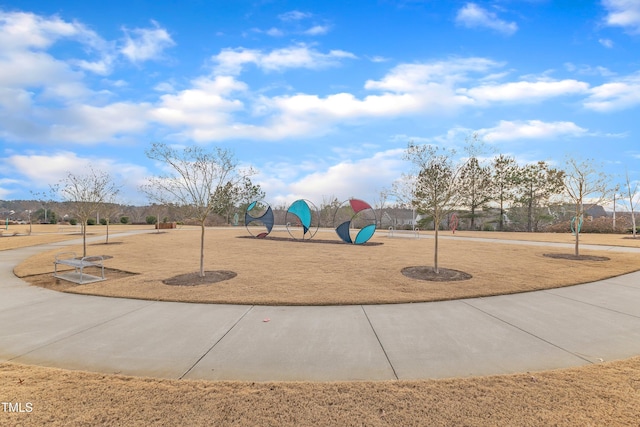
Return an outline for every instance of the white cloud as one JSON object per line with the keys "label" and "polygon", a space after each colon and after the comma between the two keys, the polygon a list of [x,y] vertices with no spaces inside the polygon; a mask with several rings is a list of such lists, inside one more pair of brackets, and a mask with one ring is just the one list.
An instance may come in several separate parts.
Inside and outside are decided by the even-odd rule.
{"label": "white cloud", "polygon": [[501,64],[494,61],[483,58],[472,57],[418,64],[401,64],[395,67],[379,81],[368,80],[365,84],[365,89],[398,92],[411,92],[419,88],[425,88],[443,84],[448,86],[468,80],[471,73],[484,73]]}
{"label": "white cloud", "polygon": [[149,114],[154,120],[164,125],[181,129],[181,137],[190,138],[196,141],[207,141],[223,139],[235,135],[237,130],[232,124],[232,112],[245,109],[243,103],[239,100],[229,97],[238,92],[242,92],[247,89],[246,85],[228,76],[218,76],[214,79],[204,78],[195,79],[192,83],[193,87],[174,94],[168,94],[162,95],[158,104]]}
{"label": "white cloud", "polygon": [[489,84],[467,89],[459,89],[458,93],[468,96],[482,103],[491,102],[533,102],[554,97],[572,95],[584,93],[588,92],[589,86],[587,83],[571,79],[563,80],[547,80],[510,82],[502,84]]}
{"label": "white cloud", "polygon": [[316,25],[304,31],[303,33],[310,36],[323,35],[328,33],[330,29],[330,27],[326,25]]}
{"label": "white cloud", "polygon": [[625,28],[629,33],[636,34],[640,33],[640,3],[636,0],[603,0],[602,3],[608,13],[605,19],[606,24],[610,26],[617,26]]}
{"label": "white cloud", "polygon": [[566,69],[571,72],[574,72],[583,75],[590,75],[597,76],[610,77],[615,75],[615,73],[605,67],[601,66],[579,65],[574,64],[570,62],[564,64]]}
{"label": "white cloud", "polygon": [[377,55],[367,58],[372,62],[376,63],[380,63],[389,61],[389,58],[384,57],[382,56]]}
{"label": "white cloud", "polygon": [[60,151],[55,153],[13,155],[4,159],[5,166],[12,175],[21,177],[21,186],[34,189],[36,191],[48,191],[51,185],[57,184],[66,177],[68,173],[81,174],[89,167],[107,172],[117,185],[123,185],[121,196],[129,202],[134,201],[142,203],[137,187],[144,182],[149,174],[145,167],[123,162],[118,162],[108,158],[98,158],[84,157],[69,151]]}
{"label": "white cloud", "polygon": [[86,45],[96,48],[104,47],[104,41],[94,32],[88,29],[83,25],[76,22],[66,22],[56,16],[45,18],[32,13],[18,12],[6,12],[0,11],[0,44],[3,50],[22,50],[26,48],[46,49],[60,39],[67,38],[77,39]]}
{"label": "white cloud", "polygon": [[281,30],[275,27],[273,27],[266,31],[267,36],[268,35],[274,37],[282,37],[284,34],[285,33]]}
{"label": "white cloud", "polygon": [[591,89],[590,95],[584,103],[585,107],[592,110],[603,112],[615,111],[640,105],[640,74],[636,74],[621,79],[600,85]]}
{"label": "white cloud", "polygon": [[229,49],[224,49],[212,59],[217,63],[215,70],[216,74],[236,75],[240,74],[245,64],[253,64],[266,71],[282,71],[289,68],[298,68],[319,69],[339,65],[341,59],[353,59],[357,57],[351,53],[340,50],[332,50],[327,53],[322,53],[304,44],[298,44],[286,48],[276,49],[266,53],[260,50],[243,48]]}
{"label": "white cloud", "polygon": [[[74,40],[82,45],[87,54],[96,54],[99,58],[85,59],[71,58],[68,63],[84,70],[103,75],[110,74],[114,58],[113,51],[113,44],[104,40],[94,32],[78,22],[67,22],[56,16],[44,17],[30,13],[18,12],[9,13],[0,11],[0,49],[8,58],[17,59],[20,55],[35,54],[47,55],[40,52],[49,48],[60,40],[67,39]],[[16,66],[21,62],[15,61]],[[56,61],[62,65],[62,61]]]}
{"label": "white cloud", "polygon": [[65,141],[84,144],[91,144],[117,141],[120,135],[128,136],[142,131],[148,127],[148,118],[149,104],[141,103],[119,102],[102,106],[78,105],[68,107],[65,111],[52,113],[52,123],[49,129],[48,139],[53,142],[58,141]]}
{"label": "white cloud", "polygon": [[311,13],[307,12],[302,12],[297,10],[293,10],[279,15],[278,18],[283,21],[297,21],[309,18],[313,16]]}
{"label": "white cloud", "polygon": [[518,29],[516,22],[507,22],[497,17],[495,13],[486,10],[474,3],[468,3],[459,10],[456,16],[456,23],[469,28],[488,28],[499,32],[506,35],[513,35]]}
{"label": "white cloud", "polygon": [[[299,198],[309,199],[319,207],[324,197],[334,196],[341,200],[346,200],[351,197],[361,198],[373,205],[374,199],[378,197],[379,191],[399,177],[406,164],[402,159],[403,149],[392,149],[374,153],[368,157],[355,160],[346,160],[332,165],[307,163],[303,171],[295,164],[283,164],[271,165],[267,168],[263,168],[261,175],[257,181],[267,193],[268,198],[273,204],[290,203]],[[292,170],[301,175],[296,178],[291,175],[273,178],[269,171],[275,168],[279,170]]]}
{"label": "white cloud", "polygon": [[613,48],[614,46],[614,42],[610,39],[602,39],[602,38],[597,41],[601,44],[601,45],[607,48]]}
{"label": "white cloud", "polygon": [[[360,97],[348,92],[336,93],[323,96],[303,93],[268,96],[264,94],[253,97],[248,90],[248,86],[232,77],[217,77],[208,90],[198,87],[197,80],[194,87],[174,95],[165,95],[153,115],[158,122],[178,130],[177,139],[189,138],[202,142],[232,138],[254,138],[264,140],[276,140],[298,136],[320,136],[335,131],[337,127],[379,117],[386,119],[405,115],[426,114],[442,115],[467,107],[488,107],[497,102],[513,102],[524,103],[556,97],[587,93],[589,84],[575,80],[545,80],[498,83],[494,81],[504,75],[495,74],[495,69],[503,64],[483,58],[457,58],[449,60],[420,64],[399,64],[379,80],[367,80],[364,86],[365,90],[381,92]],[[243,49],[221,53],[228,68],[241,68],[243,63],[253,62],[265,67],[293,66],[294,61],[272,59],[287,56],[281,52],[265,54],[258,51]],[[221,92],[218,85],[225,81],[233,90]],[[492,76],[491,83],[476,84],[484,81],[487,75]],[[198,82],[213,81],[204,77]],[[252,120],[240,120],[250,116]]]}
{"label": "white cloud", "polygon": [[580,137],[588,134],[588,130],[580,127],[572,122],[556,121],[558,122],[544,122],[539,120],[517,121],[503,121],[498,122],[498,125],[492,128],[480,129],[475,132],[485,141],[490,142],[495,142],[510,141],[526,139],[543,139],[548,140],[555,139],[559,137]]}
{"label": "white cloud", "polygon": [[135,63],[159,59],[163,56],[164,50],[175,45],[175,43],[168,32],[164,29],[159,27],[158,22],[152,21],[154,27],[149,29],[139,28],[130,30],[124,29],[125,35],[124,47],[120,48],[120,52],[131,61]]}

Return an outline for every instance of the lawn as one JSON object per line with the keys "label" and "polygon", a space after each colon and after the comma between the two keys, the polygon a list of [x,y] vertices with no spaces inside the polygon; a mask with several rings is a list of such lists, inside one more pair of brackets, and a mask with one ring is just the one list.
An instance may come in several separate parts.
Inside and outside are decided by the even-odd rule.
{"label": "lawn", "polygon": [[[480,426],[499,425],[522,426],[564,426],[637,425],[640,414],[640,357],[577,368],[486,377],[441,380],[325,383],[313,382],[284,382],[272,383],[165,380],[63,370],[0,362],[0,402],[32,403],[31,413],[0,413],[0,425],[100,425],[343,426]],[[517,292],[585,282],[640,269],[640,256],[612,251],[583,251],[589,254],[609,256],[610,260],[597,262],[548,259],[543,253],[572,251],[568,249],[449,239],[441,240],[441,265],[469,272],[474,277],[466,282],[433,283],[409,279],[399,274],[403,266],[431,264],[432,239],[389,238],[382,232],[374,238],[375,247],[246,239],[242,229],[208,230],[206,251],[207,269],[235,270],[239,275],[228,281],[193,287],[175,287],[162,284],[162,280],[179,273],[195,271],[198,266],[198,232],[184,229],[163,233],[151,233],[113,239],[114,244],[92,244],[88,253],[114,256],[106,262],[108,267],[137,274],[107,272],[115,277],[96,285],[59,285],[61,290],[142,298],[248,303],[327,304],[449,299],[479,295]],[[30,258],[16,268],[16,273],[47,287],[44,277],[50,277],[54,250]],[[619,236],[585,235],[582,242],[592,244],[636,246],[636,242]],[[455,233],[472,237],[522,239],[524,235],[493,233]],[[537,235],[535,240],[572,242],[570,235]],[[316,237],[332,240],[331,233]]]}
{"label": "lawn", "polygon": [[[583,283],[640,270],[640,257],[635,253],[583,250],[583,254],[609,257],[609,261],[578,261],[546,258],[545,253],[572,253],[572,249],[498,243],[490,241],[467,241],[459,238],[440,240],[440,266],[464,271],[474,276],[469,280],[454,282],[431,282],[412,279],[404,276],[400,271],[407,266],[431,265],[433,257],[433,239],[390,238],[383,232],[373,237],[371,246],[340,244],[335,233],[319,232],[316,239],[335,243],[289,241],[248,238],[244,228],[229,229],[211,229],[207,231],[205,250],[206,270],[229,270],[238,274],[233,279],[197,286],[168,286],[162,281],[177,275],[195,272],[199,266],[199,230],[185,229],[161,233],[154,232],[114,239],[109,246],[101,243],[89,245],[88,254],[110,256],[106,263],[108,281],[79,286],[52,278],[54,256],[58,249],[36,255],[15,267],[15,274],[34,284],[68,292],[97,295],[171,301],[243,304],[311,305],[399,303],[446,300],[523,292]],[[619,236],[609,236],[609,240],[629,242]],[[483,233],[489,237],[498,236],[503,239],[507,234]],[[570,235],[553,235],[548,237],[571,239]],[[69,249],[81,253],[81,246],[73,246]],[[271,233],[284,238],[287,233]]]}

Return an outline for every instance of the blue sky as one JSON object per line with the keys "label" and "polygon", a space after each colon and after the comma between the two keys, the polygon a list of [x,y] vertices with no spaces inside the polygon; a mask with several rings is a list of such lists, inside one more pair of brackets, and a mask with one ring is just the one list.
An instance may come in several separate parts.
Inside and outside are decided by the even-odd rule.
{"label": "blue sky", "polygon": [[123,203],[147,203],[137,188],[161,169],[144,155],[151,142],[185,145],[219,146],[232,149],[241,165],[252,165],[260,172],[254,178],[266,192],[268,201],[276,205],[304,197],[318,203],[325,197],[356,197],[371,201],[411,166],[401,159],[408,140],[460,149],[474,131],[492,153],[512,154],[521,163],[544,160],[560,165],[568,154],[595,159],[621,182],[626,169],[633,179],[640,179],[640,1],[634,0],[571,1],[561,0],[437,1],[433,0],[331,1],[204,1],[114,0],[107,2],[0,0],[0,199],[29,199],[32,191],[45,191],[71,171],[79,174],[89,164],[109,172],[122,186]]}

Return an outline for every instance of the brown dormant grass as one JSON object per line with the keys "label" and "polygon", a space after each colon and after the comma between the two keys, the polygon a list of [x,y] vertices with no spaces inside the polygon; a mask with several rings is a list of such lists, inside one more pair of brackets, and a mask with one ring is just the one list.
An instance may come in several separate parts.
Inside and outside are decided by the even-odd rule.
{"label": "brown dormant grass", "polygon": [[[433,257],[433,239],[387,238],[384,232],[371,240],[383,245],[372,246],[264,240],[238,237],[247,235],[244,229],[210,229],[206,239],[206,270],[234,270],[238,277],[214,284],[197,286],[168,286],[161,282],[175,275],[197,271],[199,259],[199,232],[195,230],[176,230],[164,233],[151,233],[116,239],[117,244],[97,244],[90,246],[89,254],[113,256],[104,263],[110,268],[137,274],[126,277],[115,275],[105,282],[79,286],[60,281],[57,286],[68,292],[158,300],[221,303],[299,305],[355,304],[395,303],[444,300],[531,291],[588,282],[622,274],[640,269],[640,255],[633,253],[581,251],[585,254],[609,256],[609,261],[577,261],[547,258],[542,254],[552,252],[572,252],[568,249],[486,242],[472,242],[459,239],[442,239],[440,243],[440,266],[469,272],[473,279],[457,282],[430,282],[411,279],[401,274],[401,269],[408,266],[430,265]],[[35,284],[53,287],[56,281],[52,278],[54,250],[33,257],[16,267],[15,274]],[[320,233],[315,237],[323,239],[337,239],[335,233]],[[79,252],[79,246],[71,249]]]}
{"label": "brown dormant grass", "polygon": [[0,425],[47,426],[139,425],[152,426],[408,426],[637,426],[640,415],[640,357],[628,360],[547,372],[459,379],[408,381],[319,383],[299,382],[260,383],[242,382],[214,382],[183,380],[161,380],[71,371],[6,363],[0,364],[0,398],[2,402],[21,403],[23,410],[29,402],[33,410],[29,413],[14,413],[0,412]]}
{"label": "brown dormant grass", "polygon": [[[521,232],[492,232],[470,231],[458,231],[454,234],[448,231],[441,234],[446,237],[474,237],[488,239],[499,239],[529,241],[543,242],[564,243],[571,244],[575,243],[575,236],[570,233],[543,233]],[[580,244],[599,245],[622,246],[640,248],[640,236],[634,239],[631,234],[616,234],[584,233],[579,235]],[[432,234],[432,232],[420,232],[423,234]]]}
{"label": "brown dormant grass", "polygon": [[[0,251],[25,247],[65,241],[81,238],[82,236],[79,232],[79,227],[50,224],[45,225],[41,224],[34,224],[29,235],[29,225],[10,225],[8,230],[0,229],[3,232],[0,238]],[[147,229],[151,230],[154,226],[130,225],[117,225],[110,225],[109,230],[110,235],[117,233],[143,229]],[[101,236],[106,234],[106,226],[90,226],[88,229],[87,237],[92,237]]]}
{"label": "brown dormant grass", "polygon": [[[512,425],[517,426],[564,426],[637,425],[640,417],[640,357],[571,369],[522,374],[445,380],[322,383],[310,382],[286,382],[270,383],[163,380],[81,372],[8,363],[0,363],[0,401],[32,408],[30,413],[9,413],[0,409],[0,425],[51,426],[85,425],[296,426],[460,426]],[[186,301],[205,291],[226,289],[226,298],[266,294],[272,285],[281,292],[289,289],[300,300],[316,297],[319,291],[334,292],[357,280],[389,295],[424,295],[426,290],[446,299],[479,291],[472,289],[493,284],[492,292],[528,290],[533,282],[568,284],[614,275],[639,268],[637,257],[607,251],[612,260],[605,263],[581,263],[543,258],[542,253],[562,250],[450,240],[442,241],[442,266],[466,270],[476,277],[461,287],[449,282],[448,287],[402,278],[397,271],[400,266],[429,263],[433,240],[375,239],[385,245],[365,247],[261,241],[234,238],[243,232],[211,230],[207,239],[208,269],[235,269],[239,274],[235,285],[240,291],[235,294],[220,284],[171,290]],[[140,276],[109,280],[98,285],[127,295],[139,285],[158,296],[167,290],[158,281],[168,275],[197,269],[196,233],[180,230],[162,234],[150,234],[118,239],[120,244],[91,246],[90,254],[113,254],[108,266],[138,272]],[[51,271],[52,252],[29,259],[15,270],[22,275]],[[282,276],[298,279],[288,289]],[[325,289],[317,276],[334,284]],[[353,298],[355,293],[341,295],[341,301]],[[73,286],[70,290],[77,291],[89,287]],[[506,238],[492,232],[485,235]],[[95,293],[100,286],[90,288]]]}

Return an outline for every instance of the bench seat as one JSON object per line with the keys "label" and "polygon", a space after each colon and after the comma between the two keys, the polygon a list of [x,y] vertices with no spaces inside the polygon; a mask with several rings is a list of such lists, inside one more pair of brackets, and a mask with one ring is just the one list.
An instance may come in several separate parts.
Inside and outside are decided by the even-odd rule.
{"label": "bench seat", "polygon": [[[81,258],[78,258],[74,252],[63,252],[56,255],[54,263],[54,277],[80,284],[86,284],[106,280],[104,273],[104,267],[103,263],[104,259],[102,256],[89,256]],[[85,267],[96,267],[101,269],[101,276],[96,276],[89,274],[83,272]],[[73,272],[58,272],[58,265],[63,265],[75,268]]]}

